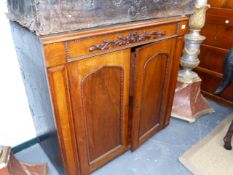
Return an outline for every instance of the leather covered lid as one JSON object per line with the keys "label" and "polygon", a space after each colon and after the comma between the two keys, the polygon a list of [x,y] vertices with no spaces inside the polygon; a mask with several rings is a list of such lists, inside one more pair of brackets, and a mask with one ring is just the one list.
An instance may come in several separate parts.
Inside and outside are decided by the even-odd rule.
{"label": "leather covered lid", "polygon": [[54,33],[64,32],[95,27],[115,24],[138,21],[140,20],[178,16],[187,14],[191,14],[194,8],[195,0],[61,0],[35,0],[31,1],[25,0],[8,0],[8,5],[9,11],[8,15],[11,20],[19,22],[22,25],[37,33],[39,35],[46,35]]}

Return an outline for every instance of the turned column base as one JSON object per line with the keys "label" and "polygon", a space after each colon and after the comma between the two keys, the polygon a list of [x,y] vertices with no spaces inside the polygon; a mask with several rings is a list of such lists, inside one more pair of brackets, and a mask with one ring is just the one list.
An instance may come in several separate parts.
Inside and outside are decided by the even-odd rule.
{"label": "turned column base", "polygon": [[185,120],[191,123],[196,121],[196,119],[202,115],[214,112],[214,111],[208,104],[207,100],[201,95],[200,90],[201,81],[200,79],[196,81],[191,83],[183,83],[178,80],[176,87],[174,100],[172,109],[172,113],[171,116],[177,118],[184,120]]}
{"label": "turned column base", "polygon": [[28,164],[20,161],[16,159],[12,152],[11,153],[11,148],[9,147],[0,146],[0,175],[47,175],[48,173],[48,171],[47,164]]}

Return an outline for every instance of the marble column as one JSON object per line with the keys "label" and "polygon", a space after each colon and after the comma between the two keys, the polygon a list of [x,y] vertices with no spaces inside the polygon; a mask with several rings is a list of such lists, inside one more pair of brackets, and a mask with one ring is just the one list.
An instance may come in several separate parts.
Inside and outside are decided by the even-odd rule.
{"label": "marble column", "polygon": [[197,0],[194,12],[191,16],[189,22],[190,32],[184,37],[185,41],[185,44],[180,64],[182,68],[179,72],[178,78],[172,110],[172,117],[174,117],[192,122],[194,122],[198,117],[207,113],[215,112],[208,104],[205,98],[201,95],[200,91],[201,79],[197,74],[191,70],[195,68],[199,65],[200,61],[197,56],[200,54],[200,47],[201,43],[205,40],[205,37],[199,34],[202,28],[203,28],[205,23],[206,11],[209,7],[206,0]]}

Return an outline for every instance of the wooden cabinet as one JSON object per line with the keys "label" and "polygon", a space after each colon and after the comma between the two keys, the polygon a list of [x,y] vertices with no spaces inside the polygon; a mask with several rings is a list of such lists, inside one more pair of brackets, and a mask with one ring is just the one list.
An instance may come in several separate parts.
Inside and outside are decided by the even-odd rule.
{"label": "wooden cabinet", "polygon": [[197,71],[203,82],[201,88],[204,95],[227,105],[233,107],[233,93],[232,95],[233,88],[233,84],[224,90],[224,92],[217,96],[214,93],[219,85],[220,85],[223,78],[224,59],[228,51],[228,49],[232,48],[233,44],[233,38],[228,36],[233,36],[233,17],[232,19],[233,13],[233,1],[221,0],[210,0],[209,2],[212,7],[207,11],[206,24],[202,31],[202,35],[206,36],[206,40],[204,42],[201,46],[200,63],[199,68],[198,66]]}
{"label": "wooden cabinet", "polygon": [[[86,175],[100,167],[129,149],[134,150],[169,123],[170,115],[182,48],[183,40],[183,36],[186,32],[188,17],[178,17],[161,20],[152,20],[131,24],[120,25],[79,31],[71,33],[38,37],[14,23],[13,26],[16,36],[23,36],[25,43],[29,46],[34,41],[37,45],[37,52],[28,52],[22,56],[25,62],[34,65],[35,60],[31,61],[23,56],[27,55],[32,58],[36,54],[40,60],[35,69],[44,72],[43,78],[38,82],[38,86],[47,85],[52,102],[50,108],[54,110],[49,122],[51,122],[53,116],[56,128],[55,132],[60,149],[60,153],[66,175]],[[15,39],[15,43],[18,48],[25,49],[19,40]],[[40,89],[41,96],[45,96],[49,101],[49,95],[44,93],[44,89]],[[57,145],[53,144],[51,148]]]}

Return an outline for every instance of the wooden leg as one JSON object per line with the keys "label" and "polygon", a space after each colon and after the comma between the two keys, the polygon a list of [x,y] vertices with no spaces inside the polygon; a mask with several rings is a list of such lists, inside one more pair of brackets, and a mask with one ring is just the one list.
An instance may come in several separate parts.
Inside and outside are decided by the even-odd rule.
{"label": "wooden leg", "polygon": [[232,150],[231,142],[233,133],[233,120],[229,128],[225,137],[224,138],[224,148],[228,150]]}

